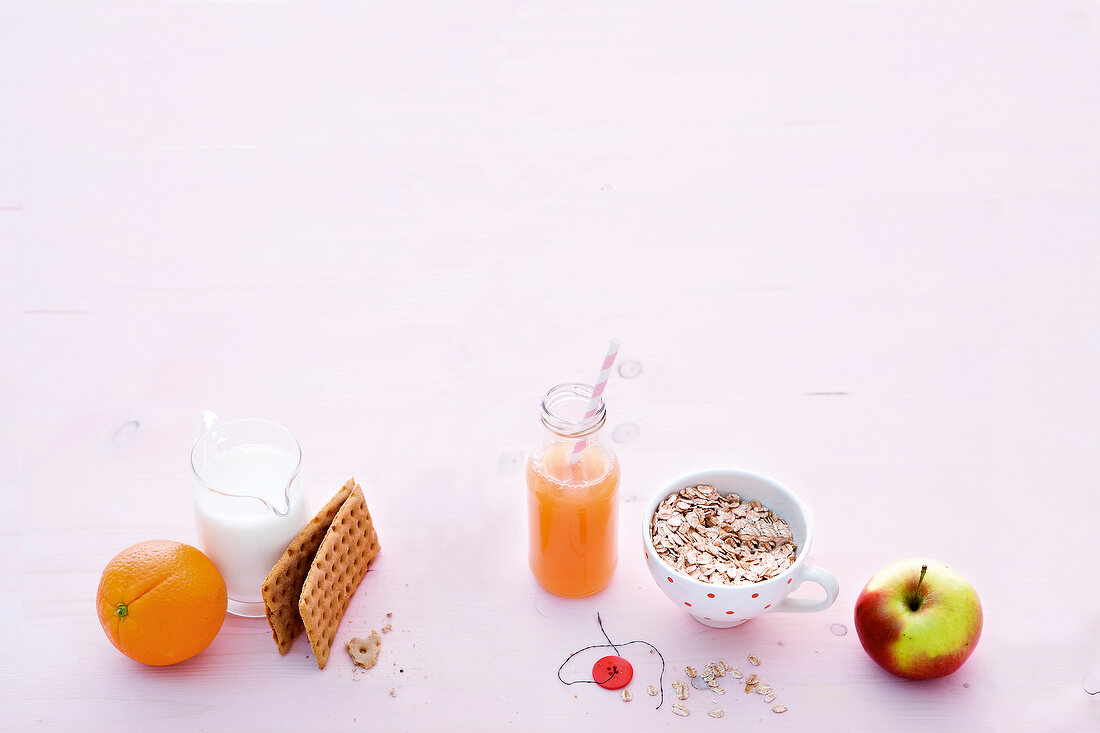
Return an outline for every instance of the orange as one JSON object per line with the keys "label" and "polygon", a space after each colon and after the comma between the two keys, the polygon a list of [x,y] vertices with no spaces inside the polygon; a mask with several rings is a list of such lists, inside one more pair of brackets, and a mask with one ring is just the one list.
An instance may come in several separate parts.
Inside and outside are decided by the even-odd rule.
{"label": "orange", "polygon": [[97,593],[96,605],[101,626],[114,646],[131,659],[150,665],[170,665],[191,658],[207,647],[221,628],[227,610],[227,595],[225,582],[211,561],[196,547],[168,540],[151,540],[128,547],[113,558],[103,571]]}

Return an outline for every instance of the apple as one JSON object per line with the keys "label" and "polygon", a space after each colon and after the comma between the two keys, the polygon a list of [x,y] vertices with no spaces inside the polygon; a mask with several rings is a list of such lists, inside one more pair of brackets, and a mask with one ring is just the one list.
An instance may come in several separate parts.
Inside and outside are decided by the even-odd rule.
{"label": "apple", "polygon": [[929,559],[906,559],[891,564],[874,575],[858,596],[855,607],[855,627],[863,648],[874,661],[889,672],[907,679],[934,679],[953,673],[969,658],[979,639],[983,622],[982,608],[976,591],[967,580],[944,564]]}

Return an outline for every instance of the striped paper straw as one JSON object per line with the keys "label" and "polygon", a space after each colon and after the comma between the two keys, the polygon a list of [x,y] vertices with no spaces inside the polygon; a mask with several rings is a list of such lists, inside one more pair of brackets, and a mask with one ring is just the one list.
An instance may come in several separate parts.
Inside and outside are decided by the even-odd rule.
{"label": "striped paper straw", "polygon": [[[593,390],[584,418],[588,419],[596,414],[600,399],[605,389],[611,370],[616,358],[621,342],[619,338],[613,338],[611,341]],[[580,460],[580,456],[587,444],[587,438],[582,438],[575,443],[569,459],[570,466],[574,465]]]}

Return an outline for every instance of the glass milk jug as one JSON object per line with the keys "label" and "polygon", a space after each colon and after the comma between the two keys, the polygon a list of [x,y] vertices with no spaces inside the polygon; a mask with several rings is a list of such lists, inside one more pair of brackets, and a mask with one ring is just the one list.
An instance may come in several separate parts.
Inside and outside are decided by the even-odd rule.
{"label": "glass milk jug", "polygon": [[204,412],[202,418],[207,429],[194,445],[191,456],[194,479],[194,511],[202,548],[218,569],[227,584],[229,612],[239,616],[265,616],[261,587],[267,575],[292,540],[309,520],[302,470],[302,452],[297,440],[287,428],[270,421],[250,418],[220,422],[211,412]]}

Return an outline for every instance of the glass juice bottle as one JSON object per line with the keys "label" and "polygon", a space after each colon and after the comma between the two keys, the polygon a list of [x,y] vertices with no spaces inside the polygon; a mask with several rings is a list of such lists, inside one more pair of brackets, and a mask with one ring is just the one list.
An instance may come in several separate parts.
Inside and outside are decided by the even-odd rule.
{"label": "glass juice bottle", "polygon": [[[607,586],[617,563],[618,495],[620,472],[619,461],[600,433],[606,418],[604,402],[598,398],[594,410],[587,409],[594,388],[586,384],[570,383],[552,387],[542,402],[541,419],[544,428],[542,438],[528,461],[526,472],[529,528],[529,564],[536,579],[544,589],[559,596],[578,597],[593,594]],[[571,455],[579,440],[586,441],[577,461],[571,462]]]}

